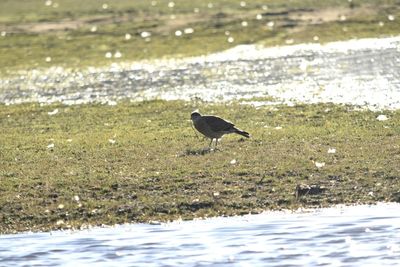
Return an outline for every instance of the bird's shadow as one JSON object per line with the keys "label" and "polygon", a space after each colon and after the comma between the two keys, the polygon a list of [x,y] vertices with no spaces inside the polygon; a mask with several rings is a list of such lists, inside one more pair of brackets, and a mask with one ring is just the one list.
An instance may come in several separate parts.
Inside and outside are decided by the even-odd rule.
{"label": "bird's shadow", "polygon": [[210,148],[192,149],[188,148],[190,149],[186,149],[183,153],[184,156],[188,156],[195,155],[193,156],[200,155],[204,155],[218,151],[220,150],[218,149]]}

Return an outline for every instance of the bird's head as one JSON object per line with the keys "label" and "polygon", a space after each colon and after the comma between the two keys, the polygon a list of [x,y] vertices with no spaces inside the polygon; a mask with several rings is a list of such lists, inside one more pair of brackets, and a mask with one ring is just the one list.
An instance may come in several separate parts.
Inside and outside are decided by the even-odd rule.
{"label": "bird's head", "polygon": [[191,115],[191,120],[193,121],[201,117],[201,114],[197,111],[199,110],[196,110],[192,112]]}

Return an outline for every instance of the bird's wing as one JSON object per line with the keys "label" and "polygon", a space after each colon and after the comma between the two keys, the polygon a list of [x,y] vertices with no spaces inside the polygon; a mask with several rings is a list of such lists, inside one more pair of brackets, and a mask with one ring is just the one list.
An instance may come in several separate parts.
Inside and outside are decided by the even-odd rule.
{"label": "bird's wing", "polygon": [[202,118],[206,121],[207,125],[211,128],[211,130],[218,132],[219,131],[226,131],[232,128],[235,125],[232,123],[224,120],[224,119],[214,116],[202,116]]}

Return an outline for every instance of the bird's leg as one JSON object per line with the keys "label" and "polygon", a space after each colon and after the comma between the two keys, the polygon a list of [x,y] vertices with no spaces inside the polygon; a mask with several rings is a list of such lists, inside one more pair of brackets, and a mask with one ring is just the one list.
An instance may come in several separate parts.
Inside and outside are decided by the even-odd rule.
{"label": "bird's leg", "polygon": [[219,147],[218,149],[217,146],[218,142],[218,138],[216,138],[216,141],[214,149],[216,152],[216,150],[220,151]]}
{"label": "bird's leg", "polygon": [[211,138],[211,141],[209,145],[209,149],[211,150],[212,142],[213,142],[213,138]]}

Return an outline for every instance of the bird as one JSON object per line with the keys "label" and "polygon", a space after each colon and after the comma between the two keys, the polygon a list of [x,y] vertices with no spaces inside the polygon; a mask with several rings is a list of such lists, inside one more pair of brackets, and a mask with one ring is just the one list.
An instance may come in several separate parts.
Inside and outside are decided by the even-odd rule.
{"label": "bird", "polygon": [[218,139],[220,139],[223,135],[228,134],[235,133],[250,139],[250,134],[247,132],[240,129],[236,128],[234,124],[217,116],[209,115],[202,115],[197,111],[193,111],[191,114],[191,119],[196,130],[211,140],[209,147],[211,150],[212,143],[215,138],[215,150],[218,143]]}

